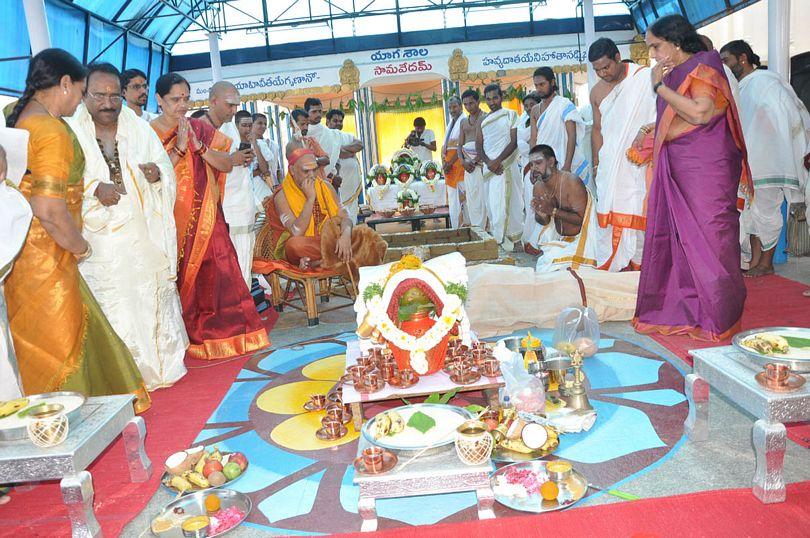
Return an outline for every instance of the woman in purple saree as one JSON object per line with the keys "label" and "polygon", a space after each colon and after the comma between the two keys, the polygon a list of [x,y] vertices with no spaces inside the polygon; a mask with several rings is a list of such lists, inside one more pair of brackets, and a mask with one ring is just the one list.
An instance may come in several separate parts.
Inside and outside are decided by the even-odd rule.
{"label": "woman in purple saree", "polygon": [[694,28],[682,17],[675,15],[661,18],[648,28],[646,39],[652,57],[658,62],[652,73],[653,90],[658,96],[658,111],[653,148],[653,178],[648,193],[648,218],[634,325],[641,333],[686,334],[697,339],[717,341],[726,339],[739,330],[746,293],[740,266],[738,187],[745,193],[752,192],[744,142],[737,111],[719,54],[714,51],[706,52]]}

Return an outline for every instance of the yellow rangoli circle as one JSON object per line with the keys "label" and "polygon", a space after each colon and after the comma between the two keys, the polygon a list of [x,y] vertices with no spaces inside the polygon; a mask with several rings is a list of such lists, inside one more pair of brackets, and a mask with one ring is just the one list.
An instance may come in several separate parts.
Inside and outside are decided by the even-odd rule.
{"label": "yellow rangoli circle", "polygon": [[270,438],[278,445],[292,450],[303,451],[320,450],[345,444],[358,438],[358,433],[351,422],[346,425],[348,432],[344,437],[333,441],[322,441],[316,437],[317,430],[321,428],[321,420],[325,414],[323,411],[301,414],[290,418],[273,428]]}

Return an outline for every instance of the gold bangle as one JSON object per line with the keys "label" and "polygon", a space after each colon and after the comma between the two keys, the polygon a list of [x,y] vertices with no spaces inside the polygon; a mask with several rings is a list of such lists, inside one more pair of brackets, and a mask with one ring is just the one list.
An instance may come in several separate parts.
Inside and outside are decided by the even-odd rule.
{"label": "gold bangle", "polygon": [[92,248],[89,242],[87,242],[87,247],[85,251],[83,253],[79,254],[74,254],[75,259],[76,257],[77,262],[79,262],[89,257],[92,253]]}

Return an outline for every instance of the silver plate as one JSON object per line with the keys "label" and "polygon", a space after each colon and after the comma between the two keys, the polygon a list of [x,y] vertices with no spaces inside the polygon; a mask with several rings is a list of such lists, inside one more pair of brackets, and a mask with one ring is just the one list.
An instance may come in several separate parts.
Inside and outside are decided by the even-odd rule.
{"label": "silver plate", "polygon": [[774,363],[787,365],[793,372],[806,373],[810,373],[810,358],[796,358],[765,355],[750,349],[742,345],[742,341],[751,336],[762,333],[771,333],[783,336],[790,336],[802,338],[810,338],[810,328],[784,327],[768,327],[749,330],[736,334],[732,340],[732,344],[739,350],[759,363],[763,365],[767,363]]}
{"label": "silver plate", "polygon": [[[374,438],[371,429],[377,417],[364,423],[361,431],[365,439],[372,444],[390,450],[395,450],[399,453],[403,454],[416,453],[424,449],[427,445],[408,445],[407,449],[399,445],[394,445]],[[402,406],[391,410],[399,412],[414,409],[418,410],[422,408],[440,408],[454,412],[461,416],[466,420],[470,420],[473,416],[470,412],[463,408],[456,406],[444,404],[433,404],[421,403]],[[439,452],[448,448],[455,442],[455,435],[448,435],[447,439],[438,443],[433,444],[424,454],[427,455]]]}
{"label": "silver plate", "polygon": [[[25,396],[29,401],[28,405],[18,411],[15,415],[33,406],[38,402],[51,398],[64,396],[77,397],[81,398],[81,404],[75,409],[66,414],[69,421],[70,428],[75,428],[80,418],[82,408],[86,401],[86,397],[81,393],[70,391],[61,391]],[[16,441],[28,439],[27,426],[22,426],[14,428],[3,428],[3,419],[0,419],[0,441]]]}
{"label": "silver plate", "polygon": [[[495,500],[507,507],[520,511],[536,513],[542,513],[560,510],[570,507],[584,497],[588,489],[588,480],[574,468],[571,475],[560,483],[560,487],[566,487],[573,496],[573,500],[566,504],[560,504],[557,500],[551,501],[546,501],[537,493],[533,494],[521,499],[516,497],[500,495],[495,490]],[[530,470],[534,472],[548,476],[546,469],[547,461],[541,460],[521,462],[505,466],[494,472],[491,476],[491,484],[494,490],[497,476],[506,474],[507,470],[514,468]]]}
{"label": "silver plate", "polygon": [[[237,507],[245,514],[238,524],[225,531],[215,534],[208,534],[209,538],[223,535],[238,527],[247,517],[252,509],[252,501],[246,494],[232,490],[226,489],[213,492],[201,491],[185,496],[170,503],[150,522],[150,530],[155,520],[160,518],[167,519],[175,519],[174,508],[181,507],[183,511],[182,519],[195,516],[208,515],[204,505],[205,498],[210,494],[215,494],[220,498],[222,510],[233,506]],[[160,538],[184,538],[179,522],[173,529],[159,534]]]}
{"label": "silver plate", "polygon": [[[205,492],[222,488],[227,488],[243,477],[247,472],[250,466],[249,460],[248,463],[243,471],[236,477],[227,481],[220,486],[210,486],[207,488],[200,488],[193,484],[193,489],[185,491],[182,495],[185,496],[200,492]],[[172,475],[166,470],[161,477],[161,484],[167,489],[176,494],[180,493],[177,489],[168,485],[167,481],[171,479]],[[223,457],[233,452],[221,452]],[[203,449],[206,450],[208,446]]]}

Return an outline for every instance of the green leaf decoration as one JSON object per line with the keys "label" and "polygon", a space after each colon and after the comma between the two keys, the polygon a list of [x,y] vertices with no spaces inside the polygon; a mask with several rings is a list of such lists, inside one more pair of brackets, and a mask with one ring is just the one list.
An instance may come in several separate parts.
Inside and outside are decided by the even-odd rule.
{"label": "green leaf decoration", "polygon": [[424,434],[435,426],[436,424],[435,420],[427,414],[418,411],[412,415],[408,421],[407,426],[414,428]]}
{"label": "green leaf decoration", "polygon": [[801,348],[810,348],[810,339],[806,338],[786,336],[783,336],[788,343],[790,347]]}
{"label": "green leaf decoration", "polygon": [[480,413],[485,409],[483,406],[476,404],[472,404],[465,406],[465,408],[464,409],[472,413],[476,414],[476,415]]}
{"label": "green leaf decoration", "polygon": [[457,388],[456,388],[444,394],[439,401],[439,403],[443,404],[447,404],[457,393],[459,389]]}
{"label": "green leaf decoration", "polygon": [[433,393],[428,396],[424,401],[424,403],[433,404],[437,404],[440,402],[441,396],[439,393]]}
{"label": "green leaf decoration", "polygon": [[17,415],[20,418],[26,418],[30,413],[47,404],[46,400],[41,402],[30,407],[24,409],[18,412]]}
{"label": "green leaf decoration", "polygon": [[461,284],[452,282],[445,285],[445,291],[449,294],[457,295],[463,303],[466,302],[468,295],[468,291],[467,287]]}
{"label": "green leaf decoration", "polygon": [[370,285],[365,288],[363,294],[363,298],[364,302],[370,301],[373,297],[378,296],[382,296],[383,292],[383,287],[379,284],[375,283]]}

